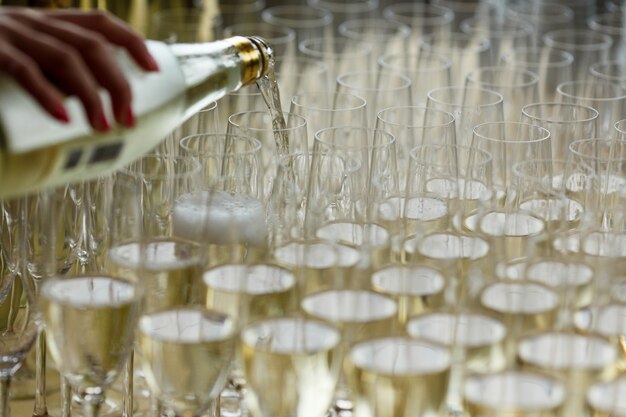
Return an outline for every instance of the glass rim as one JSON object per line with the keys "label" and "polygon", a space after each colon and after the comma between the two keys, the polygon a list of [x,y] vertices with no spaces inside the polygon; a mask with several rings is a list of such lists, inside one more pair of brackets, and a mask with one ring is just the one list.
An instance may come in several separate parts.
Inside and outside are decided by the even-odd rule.
{"label": "glass rim", "polygon": [[[502,104],[504,100],[502,95],[495,91],[489,89],[478,87],[469,87],[449,86],[444,87],[438,87],[434,89],[428,91],[427,95],[427,99],[429,99],[436,103],[448,106],[452,106],[458,108],[476,108],[474,107],[483,108],[488,107],[500,104]],[[432,96],[432,93],[437,93],[443,91],[454,91],[455,89],[464,93],[469,90],[470,91],[474,91],[482,93],[486,93],[497,98],[497,100],[476,106],[474,105],[467,105],[459,104],[443,101]]]}
{"label": "glass rim", "polygon": [[[549,140],[551,136],[549,130],[545,129],[545,128],[528,123],[507,121],[502,121],[498,122],[487,122],[476,125],[473,129],[473,134],[479,138],[493,142],[509,144],[540,143]],[[515,126],[526,127],[536,131],[537,132],[544,132],[544,136],[532,139],[516,140],[512,140],[501,138],[490,137],[480,132],[480,130],[488,126]]]}
{"label": "glass rim", "polygon": [[603,146],[607,146],[620,145],[626,152],[626,141],[618,140],[612,140],[605,138],[597,137],[595,138],[579,139],[571,142],[568,147],[569,152],[578,157],[584,160],[590,160],[601,163],[610,162],[621,161],[626,159],[626,157],[617,157],[605,158],[580,151],[578,148],[586,144],[599,144]]}
{"label": "glass rim", "polygon": [[[511,68],[492,66],[486,67],[479,67],[467,74],[466,81],[476,83],[488,87],[494,87],[498,88],[509,87],[529,87],[539,83],[539,76],[532,71],[521,68],[517,68],[515,67]],[[476,75],[492,71],[495,73],[500,72],[508,72],[512,71],[517,72],[530,79],[531,80],[520,83],[508,84],[490,83],[479,81],[475,79]]]}
{"label": "glass rim", "polygon": [[[326,111],[331,112],[355,110],[362,109],[366,108],[367,103],[365,99],[355,94],[348,92],[326,91],[313,91],[309,92],[305,92],[299,93],[293,96],[291,100],[291,104],[304,108],[320,111]],[[330,97],[331,95],[335,97],[340,96],[349,97],[356,100],[354,101],[359,104],[351,107],[335,108],[329,108],[314,106],[316,107],[305,105],[296,101],[299,98],[309,96],[323,96]]]}
{"label": "glass rim", "polygon": [[[542,37],[544,44],[550,47],[567,50],[583,51],[608,50],[611,46],[613,42],[610,36],[590,30],[584,29],[561,29],[548,32]],[[559,36],[570,37],[577,39],[591,37],[596,37],[596,43],[579,43],[575,41],[553,39]]]}
{"label": "glass rim", "polygon": [[325,63],[310,57],[293,57],[275,58],[275,68],[278,68],[276,75],[279,80],[281,74],[288,74],[302,76],[304,75],[301,73],[296,73],[280,71],[280,64],[302,64],[306,66],[306,70],[311,72],[315,75],[322,75],[328,72],[328,67]]}
{"label": "glass rim", "polygon": [[[544,371],[532,370],[533,371],[518,369],[516,370],[508,369],[498,371],[480,374],[480,373],[469,375],[462,388],[462,394],[466,401],[481,410],[489,411],[490,410],[501,410],[517,412],[534,412],[544,410],[551,410],[559,408],[566,400],[566,390],[564,384],[557,378]],[[505,407],[498,404],[483,404],[486,402],[481,398],[469,398],[468,392],[470,383],[484,380],[488,378],[500,378],[509,376],[510,375],[516,377],[530,377],[539,381],[550,383],[550,393],[557,392],[556,400],[551,403],[544,406],[528,407],[510,405]]]}
{"label": "glass rim", "polygon": [[[364,42],[360,42],[356,44],[349,38],[334,38],[330,43],[334,46],[344,44],[344,46],[354,47],[348,52],[336,52],[336,48],[331,51],[325,50],[328,42],[325,38],[321,37],[303,39],[298,45],[298,51],[310,57],[314,57],[319,59],[331,57],[332,58],[338,57],[342,58],[353,57],[367,56],[372,53],[373,49],[370,45]],[[324,50],[317,50],[310,47],[315,42],[323,46]],[[359,49],[353,48],[357,45]]]}
{"label": "glass rim", "polygon": [[[544,163],[548,165],[553,168],[555,164],[561,165],[566,168],[572,163],[569,160],[561,159],[533,158],[530,159],[519,161],[513,164],[512,171],[514,175],[518,177],[539,178],[544,178],[537,175],[530,175],[526,173],[522,173],[520,170],[520,166],[533,164],[540,163]],[[585,169],[585,174],[590,178],[595,177],[595,170],[589,165],[585,163],[581,162],[577,162],[576,165],[578,167],[583,166]],[[530,262],[527,264],[532,265]],[[531,281],[535,281],[528,279]]]}
{"label": "glass rim", "polygon": [[[475,0],[471,1],[467,0],[432,0],[432,4],[443,7],[448,7],[454,11],[469,12],[473,13],[477,10],[475,9],[482,4],[482,0]],[[452,3],[455,6],[451,7]]]}
{"label": "glass rim", "polygon": [[[231,156],[232,155],[238,156],[253,155],[261,151],[262,144],[258,139],[253,137],[235,134],[219,133],[200,133],[186,136],[179,141],[179,146],[192,155],[198,156],[215,155]],[[238,150],[235,152],[215,152],[207,150],[197,151],[189,147],[186,143],[195,140],[199,140],[210,137],[233,138],[242,139],[250,143],[252,148],[246,151]]]}
{"label": "glass rim", "polygon": [[389,64],[385,59],[396,58],[403,58],[409,60],[422,58],[423,54],[416,54],[408,53],[410,54],[394,53],[386,53],[380,56],[377,61],[378,65],[383,68],[396,71],[400,70],[410,72],[422,72],[439,71],[449,69],[452,67],[452,63],[451,59],[443,55],[428,51],[423,51],[430,56],[429,57],[437,60],[442,64],[438,67],[434,66],[430,66],[426,68],[410,68]]}
{"label": "glass rim", "polygon": [[[433,25],[437,24],[442,25],[450,24],[454,19],[454,11],[446,7],[437,5],[420,3],[405,2],[403,3],[396,3],[388,6],[383,9],[383,18],[400,22],[412,26],[413,21],[418,20],[423,25]],[[429,17],[429,16],[420,17],[399,15],[398,12],[405,11],[407,10],[412,11],[418,9],[433,11],[433,16]]]}
{"label": "glass rim", "polygon": [[[271,7],[264,10],[261,14],[262,19],[268,23],[283,26],[287,26],[293,29],[302,28],[308,29],[327,26],[331,24],[333,20],[333,14],[326,10],[311,7],[305,4],[293,4],[291,5],[280,5]],[[311,14],[318,15],[308,19],[304,18],[303,11],[307,11]],[[291,17],[282,17],[280,13],[288,14]],[[302,18],[295,18],[292,16],[298,16]]]}
{"label": "glass rim", "polygon": [[[358,18],[344,21],[339,25],[338,30],[340,35],[350,39],[360,41],[364,40],[368,42],[376,42],[378,43],[385,42],[390,38],[397,36],[404,38],[409,38],[412,32],[409,26],[400,22],[379,18]],[[366,28],[366,23],[374,23],[376,31],[380,31],[381,25],[386,25],[385,29],[389,28],[397,30],[393,33],[376,33],[376,37],[365,36],[361,33],[355,32],[353,28],[349,28],[350,25],[355,25]],[[358,24],[364,24],[363,26],[359,26]]]}
{"label": "glass rim", "polygon": [[[624,408],[619,406],[620,393],[624,390],[620,388],[626,384],[626,376],[622,375],[620,375],[610,380],[597,382],[590,386],[585,397],[587,402],[591,408],[613,416],[623,416],[625,414]],[[610,398],[600,393],[596,395],[597,391],[602,389],[609,394]]]}
{"label": "glass rim", "polygon": [[302,128],[307,126],[307,119],[298,114],[289,112],[283,112],[283,114],[287,120],[293,120],[293,118],[298,119],[298,124],[284,129],[279,129],[269,125],[267,128],[247,127],[242,126],[240,123],[235,123],[233,119],[249,115],[264,115],[272,118],[269,112],[265,110],[250,110],[246,111],[242,111],[231,114],[228,118],[228,123],[235,127],[257,132],[287,132]]}
{"label": "glass rim", "polygon": [[[411,128],[434,128],[450,126],[454,126],[455,122],[455,117],[450,113],[443,110],[431,108],[424,106],[392,106],[383,109],[377,112],[377,119],[389,125],[396,126]],[[381,118],[381,114],[391,111],[398,110],[407,110],[423,110],[426,112],[431,111],[442,115],[449,116],[449,121],[435,124],[425,125],[408,125],[387,121]]]}
{"label": "glass rim", "polygon": [[510,64],[523,64],[529,67],[535,68],[546,67],[550,68],[557,67],[565,67],[571,65],[574,60],[574,56],[568,51],[556,49],[552,49],[548,51],[550,56],[558,54],[563,58],[559,61],[550,61],[546,63],[525,61],[515,59],[518,53],[531,52],[537,52],[542,57],[544,56],[544,52],[541,48],[535,47],[521,47],[513,50],[504,52],[501,57],[504,61]]}
{"label": "glass rim", "polygon": [[[154,180],[168,179],[175,180],[199,175],[202,171],[202,165],[197,161],[191,158],[182,156],[169,155],[147,154],[134,161],[130,164],[118,170],[117,172],[125,176],[136,178],[148,178]],[[159,160],[158,159],[171,161],[173,160],[180,161],[189,166],[190,169],[186,170],[183,172],[178,171],[173,173],[150,175],[146,175],[143,171],[136,171],[130,168],[130,167],[147,159]]]}
{"label": "glass rim", "polygon": [[614,125],[615,129],[620,133],[622,134],[626,134],[626,119],[624,119],[617,121]]}
{"label": "glass rim", "polygon": [[[168,23],[175,19],[179,17],[189,18],[193,18],[194,22],[201,22],[203,16],[202,9],[198,8],[191,7],[179,8],[172,7],[172,8],[161,9],[153,14],[150,18],[151,24],[167,22]],[[218,15],[219,16],[215,16],[210,20],[215,21],[222,21],[222,17]],[[187,26],[188,22],[184,22]]]}
{"label": "glass rim", "polygon": [[[590,65],[590,73],[595,76],[601,79],[612,82],[626,82],[626,62],[615,60],[610,60],[612,61],[597,62]],[[600,72],[599,68],[604,67],[610,67],[615,66],[624,68],[624,74],[621,76],[615,75],[611,75],[604,73]]]}
{"label": "glass rim", "polygon": [[[224,36],[234,36],[241,35],[246,32],[245,27],[251,27],[250,30],[254,30],[255,34],[261,36],[271,44],[276,44],[283,45],[296,40],[296,33],[293,29],[286,26],[278,26],[265,22],[261,21],[257,22],[237,23],[229,26],[223,29]],[[263,30],[266,30],[277,35],[275,36],[267,35]]]}
{"label": "glass rim", "polygon": [[[598,119],[599,113],[597,110],[589,106],[572,103],[544,102],[539,102],[537,103],[531,103],[522,107],[522,115],[526,116],[531,119],[541,121],[558,124],[570,124],[586,122],[590,122]],[[591,115],[585,118],[572,120],[561,120],[551,117],[542,117],[537,115],[533,115],[528,112],[529,109],[534,108],[543,107],[541,106],[559,107],[557,106],[582,109]]]}
{"label": "glass rim", "polygon": [[[562,24],[571,22],[574,17],[574,10],[564,4],[556,3],[533,3],[529,2],[527,3],[523,2],[511,5],[507,11],[510,15],[516,18],[529,18],[538,17],[541,19],[550,19],[550,23]],[[532,7],[540,7],[539,13],[533,13]],[[549,13],[551,8],[554,13]],[[522,8],[527,5],[526,9]],[[519,6],[522,6],[521,11]]]}
{"label": "glass rim", "polygon": [[[517,342],[520,349],[518,353],[519,358],[522,362],[535,365],[534,363],[529,361],[528,357],[524,358],[521,349],[522,344],[527,343],[531,343],[538,338],[549,336],[572,336],[576,338],[582,338],[595,341],[600,342],[610,349],[615,355],[616,360],[618,353],[614,346],[610,342],[608,338],[597,333],[589,333],[591,332],[582,333],[570,330],[562,329],[558,330],[554,329],[548,329],[546,330],[538,330],[520,337]],[[611,364],[609,363],[601,365],[593,364],[596,366],[588,366],[584,367],[574,366],[551,367],[547,369],[558,370],[570,369],[579,370],[597,370],[602,369]]]}
{"label": "glass rim", "polygon": [[[626,20],[622,14],[608,13],[601,13],[603,14],[598,14],[588,17],[586,21],[589,27],[593,31],[595,31],[612,36],[624,36],[624,24]],[[612,23],[613,21],[619,19],[618,25],[611,25],[606,23]]]}
{"label": "glass rim", "polygon": [[332,12],[337,13],[347,12],[348,13],[356,13],[372,11],[376,10],[378,6],[378,1],[376,0],[352,1],[342,1],[334,2],[331,0],[308,0],[308,4],[312,7],[326,9]]}
{"label": "glass rim", "polygon": [[[557,87],[557,93],[567,98],[572,99],[581,99],[600,102],[606,102],[615,100],[626,99],[626,88],[623,87],[616,83],[613,83],[609,81],[583,81],[580,80],[576,81],[568,81],[560,83]],[[578,95],[563,91],[563,86],[585,85],[589,84],[605,84],[611,87],[616,87],[617,89],[622,91],[622,94],[610,97],[593,97]]]}
{"label": "glass rim", "polygon": [[517,27],[510,28],[513,30],[507,30],[506,26],[498,28],[492,28],[490,27],[486,29],[481,25],[479,23],[489,22],[489,16],[475,16],[463,20],[460,24],[461,31],[468,34],[489,34],[491,37],[498,36],[514,31],[514,38],[520,38],[533,35],[534,29],[532,24],[523,20],[514,17],[508,16],[506,18]]}
{"label": "glass rim", "polygon": [[[412,83],[410,79],[403,75],[390,72],[366,71],[357,71],[353,72],[348,72],[338,75],[337,80],[338,85],[346,88],[351,89],[363,91],[393,91],[400,90],[411,87]],[[368,86],[354,86],[349,84],[345,82],[344,78],[354,76],[365,75],[368,74],[377,74],[377,80],[379,80],[383,77],[395,77],[399,80],[405,81],[404,83],[398,86],[389,88],[376,88]]]}
{"label": "glass rim", "polygon": [[333,131],[350,130],[368,132],[366,133],[380,134],[387,138],[386,142],[374,145],[368,145],[359,148],[364,149],[377,149],[395,145],[396,139],[394,135],[382,129],[359,126],[338,126],[334,127],[330,127],[321,129],[316,132],[315,131],[314,140],[327,146],[332,146],[338,149],[345,150],[356,149],[352,146],[343,146],[329,143],[321,137],[324,136],[329,132]]}
{"label": "glass rim", "polygon": [[409,152],[409,156],[411,160],[418,161],[419,165],[440,166],[446,165],[436,161],[424,161],[422,157],[418,156],[418,150],[427,150],[430,148],[435,149],[450,148],[452,149],[469,151],[469,155],[481,155],[483,160],[472,165],[472,169],[483,166],[488,166],[493,160],[493,155],[487,151],[471,146],[452,144],[428,144],[426,145],[418,145],[413,147]]}
{"label": "glass rim", "polygon": [[[424,49],[431,52],[439,52],[445,54],[445,52],[453,51],[457,50],[463,52],[469,51],[472,52],[485,52],[491,48],[491,41],[486,37],[479,37],[477,45],[470,42],[475,42],[475,37],[471,34],[463,32],[452,32],[445,34],[445,36],[433,33],[423,34],[418,41],[418,46],[420,49]],[[467,40],[470,44],[462,48],[456,47],[452,47],[438,46],[433,43],[439,35],[444,40],[448,39],[453,40]],[[474,47],[470,48],[471,45],[475,45]],[[431,43],[427,42],[429,39]]]}
{"label": "glass rim", "polygon": [[258,12],[264,9],[266,5],[265,0],[253,0],[245,4],[241,4],[238,1],[237,4],[230,4],[222,2],[226,4],[220,4],[220,11],[229,13],[240,12],[238,13],[245,12]]}

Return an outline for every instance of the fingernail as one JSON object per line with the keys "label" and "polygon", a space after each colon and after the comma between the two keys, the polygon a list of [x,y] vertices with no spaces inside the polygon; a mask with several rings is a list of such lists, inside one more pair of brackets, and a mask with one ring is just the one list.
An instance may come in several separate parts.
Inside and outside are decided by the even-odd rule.
{"label": "fingernail", "polygon": [[128,127],[134,127],[135,125],[135,117],[132,108],[128,107],[125,112],[124,114],[123,121],[124,125]]}
{"label": "fingernail", "polygon": [[95,125],[96,129],[103,132],[106,132],[110,130],[110,126],[108,121],[105,116],[104,113],[100,113],[97,117]]}
{"label": "fingernail", "polygon": [[148,55],[148,69],[152,71],[159,71],[159,67],[155,59],[150,55]]}
{"label": "fingernail", "polygon": [[53,105],[52,112],[53,116],[58,120],[64,123],[69,123],[70,121],[69,116],[65,108],[62,103],[58,102]]}

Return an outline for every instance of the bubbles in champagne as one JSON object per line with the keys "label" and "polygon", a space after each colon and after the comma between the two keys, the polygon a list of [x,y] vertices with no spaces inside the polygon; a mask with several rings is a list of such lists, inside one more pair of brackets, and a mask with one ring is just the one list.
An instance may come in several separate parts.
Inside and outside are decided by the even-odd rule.
{"label": "bubbles in champagne", "polygon": [[249,196],[224,192],[217,192],[211,193],[205,191],[182,195],[177,199],[174,205],[172,220],[174,235],[194,241],[219,244],[246,243],[255,246],[265,246],[267,241],[267,228],[265,210],[260,200]]}

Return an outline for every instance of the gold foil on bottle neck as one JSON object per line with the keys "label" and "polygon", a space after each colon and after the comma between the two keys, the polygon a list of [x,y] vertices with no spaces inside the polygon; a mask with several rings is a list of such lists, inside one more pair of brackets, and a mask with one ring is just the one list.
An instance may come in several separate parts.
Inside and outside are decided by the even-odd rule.
{"label": "gold foil on bottle neck", "polygon": [[256,45],[248,38],[240,36],[236,36],[229,39],[229,40],[238,51],[243,63],[242,68],[242,82],[244,86],[254,82],[263,75],[264,60],[262,54]]}

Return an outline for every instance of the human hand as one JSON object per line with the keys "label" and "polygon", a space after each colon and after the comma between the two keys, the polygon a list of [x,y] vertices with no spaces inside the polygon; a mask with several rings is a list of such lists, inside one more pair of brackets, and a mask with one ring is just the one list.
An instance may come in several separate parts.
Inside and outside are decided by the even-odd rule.
{"label": "human hand", "polygon": [[98,92],[100,86],[108,91],[112,99],[113,113],[117,122],[129,127],[134,125],[135,119],[131,105],[132,97],[130,87],[114,56],[113,45],[126,49],[140,67],[147,71],[158,71],[158,65],[149,53],[143,39],[120,20],[107,13],[96,11],[87,12],[75,10],[46,11],[17,7],[0,7],[0,70],[16,80],[25,90],[29,92],[50,115],[63,122],[69,122],[69,117],[63,103],[63,92],[75,95],[81,100],[91,126],[98,131],[106,131],[110,129]]}

